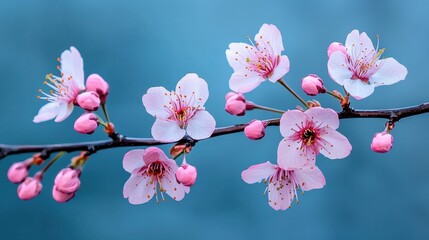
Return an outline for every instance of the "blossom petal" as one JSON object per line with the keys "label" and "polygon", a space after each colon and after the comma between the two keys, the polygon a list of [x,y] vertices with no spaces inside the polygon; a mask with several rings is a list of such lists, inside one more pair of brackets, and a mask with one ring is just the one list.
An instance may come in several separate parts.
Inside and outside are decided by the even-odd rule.
{"label": "blossom petal", "polygon": [[72,46],[69,50],[65,50],[61,55],[61,70],[64,75],[62,78],[67,79],[72,76],[73,81],[75,82],[80,90],[84,90],[85,88],[84,83],[84,79],[83,60],[79,52],[76,48]]}
{"label": "blossom petal", "polygon": [[352,147],[350,143],[346,137],[337,131],[328,127],[327,127],[322,130],[320,134],[321,142],[321,146],[320,153],[321,153],[326,157],[330,159],[341,159],[346,157],[350,154]]}
{"label": "blossom petal", "polygon": [[146,175],[142,176],[136,175],[131,175],[131,176],[127,182],[125,183],[123,193],[125,198],[129,197],[128,198],[129,202],[134,205],[138,204],[142,204],[148,202],[155,194],[156,186],[157,182],[155,181],[151,181],[150,177]]}
{"label": "blossom petal", "polygon": [[[306,149],[302,149],[301,143],[297,141],[294,141],[290,139],[285,138],[278,144],[277,157],[277,164],[283,169],[290,169],[299,168],[305,165],[310,160],[315,160],[315,155],[314,151],[306,151]],[[308,157],[307,154],[305,154],[308,153]]]}
{"label": "blossom petal", "polygon": [[294,192],[292,188],[295,187],[291,184],[290,184],[283,180],[281,183],[277,181],[270,182],[268,188],[268,193],[269,205],[275,210],[285,210],[289,208],[294,198],[293,192]]}
{"label": "blossom petal", "polygon": [[278,28],[274,25],[270,24],[263,24],[258,33],[255,37],[255,42],[256,42],[259,49],[266,49],[270,52],[272,56],[276,56],[280,55],[284,48],[283,46],[281,33]]}
{"label": "blossom petal", "polygon": [[379,64],[380,68],[370,77],[369,81],[377,86],[382,85],[390,85],[402,80],[404,80],[407,74],[407,68],[398,62],[393,58],[387,58],[378,61],[377,64]]}
{"label": "blossom petal", "polygon": [[58,111],[58,115],[56,117],[54,121],[56,122],[60,122],[66,119],[72,112],[74,108],[74,104],[72,103],[66,104],[68,103],[60,103]]}
{"label": "blossom petal", "polygon": [[60,109],[59,106],[61,105],[57,102],[50,102],[41,107],[37,115],[33,118],[33,122],[36,123],[38,123],[50,120],[56,117],[57,116]]}
{"label": "blossom petal", "polygon": [[136,169],[140,168],[144,165],[143,156],[145,152],[145,150],[141,149],[135,149],[137,150],[132,150],[126,153],[123,158],[123,167],[127,172],[131,173]]}
{"label": "blossom petal", "polygon": [[307,119],[308,119],[307,115],[303,112],[299,110],[289,110],[283,114],[280,120],[280,131],[282,136],[287,138],[294,134],[297,131],[299,131],[299,127],[297,126],[301,126],[306,123]]}
{"label": "blossom petal", "polygon": [[165,89],[164,87],[152,87],[148,89],[147,93],[143,95],[142,100],[144,106],[147,112],[153,116],[159,118],[166,120],[171,115],[166,111],[165,106],[168,106],[170,101],[171,101],[170,96],[170,92]]}
{"label": "blossom petal", "polygon": [[353,97],[358,100],[360,100],[367,97],[373,93],[374,91],[375,86],[374,84],[366,83],[358,79],[354,80],[350,79],[346,79],[345,81],[344,79],[344,87],[347,92]]}
{"label": "blossom petal", "polygon": [[240,71],[244,69],[249,65],[247,61],[247,59],[253,59],[255,55],[254,51],[252,51],[253,47],[251,45],[243,43],[233,43],[229,44],[229,49],[226,50],[226,56],[229,64],[233,69],[235,72]]}
{"label": "blossom petal", "polygon": [[242,172],[241,175],[242,178],[246,183],[251,184],[258,182],[260,182],[264,179],[267,179],[274,174],[275,171],[277,166],[267,161],[267,162],[250,166],[250,167]]}
{"label": "blossom petal", "polygon": [[162,150],[156,147],[150,147],[146,149],[143,154],[142,157],[143,160],[145,165],[149,165],[149,164],[157,161],[168,162],[169,160],[168,158]]}
{"label": "blossom petal", "polygon": [[328,72],[331,78],[336,82],[341,85],[343,85],[345,79],[350,79],[353,75],[353,74],[349,69],[346,60],[346,56],[343,52],[339,51],[337,51],[332,53],[328,60]]}
{"label": "blossom petal", "polygon": [[305,111],[305,113],[308,117],[310,119],[314,122],[314,124],[320,128],[327,127],[329,127],[333,129],[337,129],[339,126],[339,118],[337,113],[333,110],[328,108],[314,107]]}
{"label": "blossom petal", "polygon": [[191,106],[199,107],[198,106],[202,107],[205,103],[207,100],[209,96],[209,92],[207,82],[203,79],[198,77],[198,75],[194,73],[189,73],[184,76],[177,84],[176,89],[176,93],[184,96],[184,98],[194,102],[195,103]]}
{"label": "blossom petal", "polygon": [[178,124],[174,121],[163,120],[158,118],[157,118],[151,129],[151,133],[154,139],[158,141],[165,142],[173,142],[177,141],[181,139],[185,136],[185,130],[180,128]]}
{"label": "blossom petal", "polygon": [[300,187],[303,191],[308,191],[314,189],[320,189],[324,187],[326,183],[326,181],[323,174],[317,166],[310,164],[308,166],[304,167],[301,169],[294,170],[294,176],[295,180]]}
{"label": "blossom petal", "polygon": [[196,140],[204,139],[210,137],[215,129],[216,122],[212,115],[209,112],[205,111],[198,111],[188,122],[188,124],[186,130],[187,134],[192,138]]}
{"label": "blossom petal", "polygon": [[254,72],[246,71],[240,71],[238,72],[234,72],[230,78],[229,83],[229,85],[230,89],[236,92],[241,93],[246,93],[251,91],[260,85],[265,79]]}
{"label": "blossom petal", "polygon": [[185,197],[185,193],[188,193],[190,188],[183,185],[177,182],[175,175],[175,172],[171,171],[169,171],[169,172],[165,174],[161,180],[163,189],[170,197],[177,201],[181,200]]}
{"label": "blossom petal", "polygon": [[284,77],[284,75],[288,73],[290,68],[290,65],[288,57],[285,55],[281,56],[280,56],[278,65],[275,68],[272,74],[268,79],[269,81],[274,82],[275,82]]}

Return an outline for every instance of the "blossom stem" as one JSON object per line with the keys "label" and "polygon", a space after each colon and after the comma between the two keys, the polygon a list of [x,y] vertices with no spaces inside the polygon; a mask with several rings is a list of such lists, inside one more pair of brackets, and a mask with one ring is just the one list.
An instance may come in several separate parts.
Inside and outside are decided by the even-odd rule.
{"label": "blossom stem", "polygon": [[282,80],[284,79],[281,79],[277,81],[284,87],[296,98],[308,109],[309,109],[309,107],[307,103],[291,88]]}
{"label": "blossom stem", "polygon": [[332,92],[328,90],[325,92],[332,96],[340,100],[341,100],[341,97],[340,97],[336,95]]}
{"label": "blossom stem", "polygon": [[54,163],[66,153],[65,151],[61,151],[41,170],[42,173],[46,172]]}
{"label": "blossom stem", "polygon": [[104,114],[106,118],[106,122],[109,123],[110,122],[107,110],[106,104],[104,103],[102,103],[101,106]]}
{"label": "blossom stem", "polygon": [[272,112],[278,113],[282,114],[286,112],[285,111],[276,109],[263,106],[254,104],[253,107],[259,109]]}
{"label": "blossom stem", "polygon": [[[51,153],[64,151],[68,152],[81,151],[87,151],[92,154],[98,151],[106,149],[122,147],[149,146],[164,145],[173,143],[168,143],[157,141],[151,138],[139,138],[125,137],[119,134],[118,133],[116,141],[112,139],[87,142],[57,144],[41,145],[10,145],[0,144],[0,159],[10,155],[26,153],[41,153],[46,159]],[[401,108],[370,110],[360,110],[346,109],[338,113],[340,119],[357,118],[374,118],[387,119],[394,123],[401,119],[425,113],[429,113],[429,102],[413,106]],[[231,126],[216,128],[210,138],[231,134],[244,131],[244,128],[249,124],[237,124]],[[280,118],[263,120],[268,126],[278,126],[280,123]],[[180,141],[183,141],[195,143],[197,141],[190,139],[183,139]]]}

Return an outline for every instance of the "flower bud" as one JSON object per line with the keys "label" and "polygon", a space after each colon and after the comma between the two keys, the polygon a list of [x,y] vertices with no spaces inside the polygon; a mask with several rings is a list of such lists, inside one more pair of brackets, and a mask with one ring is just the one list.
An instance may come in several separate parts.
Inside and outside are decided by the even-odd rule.
{"label": "flower bud", "polygon": [[37,174],[33,177],[28,177],[19,185],[17,190],[18,196],[20,199],[25,200],[29,200],[35,197],[39,194],[42,189],[43,185],[42,187],[41,180],[42,176],[41,174]]}
{"label": "flower bud", "polygon": [[389,151],[392,147],[393,141],[393,136],[390,134],[386,132],[382,132],[380,133],[376,133],[372,141],[371,145],[371,149],[375,152],[381,153],[385,153]]}
{"label": "flower bud", "polygon": [[347,50],[346,49],[342,44],[337,42],[332,42],[334,43],[331,43],[327,50],[327,54],[329,58],[333,52],[340,51],[344,53],[345,55],[347,54]]}
{"label": "flower bud", "polygon": [[77,102],[79,106],[88,111],[93,111],[97,110],[100,104],[100,100],[99,96],[96,92],[92,91],[88,91],[82,93],[77,96]]}
{"label": "flower bud", "polygon": [[99,124],[98,119],[98,117],[93,113],[85,113],[79,117],[75,122],[74,125],[74,129],[78,132],[82,134],[91,134],[95,131]]}
{"label": "flower bud", "polygon": [[225,110],[232,115],[241,116],[245,115],[246,107],[246,100],[243,94],[239,93],[229,92],[226,96],[226,101]]}
{"label": "flower bud", "polygon": [[188,186],[188,187],[192,186],[195,182],[197,177],[197,169],[193,166],[186,163],[184,164],[182,164],[177,170],[175,175],[178,182],[183,184],[184,186]]}
{"label": "flower bud", "polygon": [[33,160],[33,158],[30,158],[26,160],[27,161],[13,163],[9,169],[7,174],[9,181],[11,181],[13,183],[22,183],[28,176],[28,170],[30,167]]}
{"label": "flower bud", "polygon": [[56,177],[54,183],[53,191],[52,194],[54,199],[59,202],[66,202],[75,196],[76,191],[79,189],[80,185],[80,180],[79,178],[80,174],[80,170],[73,169],[69,168],[65,168],[60,171]]}
{"label": "flower bud", "polygon": [[326,89],[323,84],[323,80],[316,75],[315,74],[311,74],[306,77],[302,79],[302,88],[305,93],[310,96],[315,96],[321,93],[325,93],[326,91]]}
{"label": "flower bud", "polygon": [[262,138],[265,136],[265,132],[266,124],[263,122],[259,120],[252,120],[244,129],[245,136],[252,140],[257,140]]}
{"label": "flower bud", "polygon": [[91,91],[96,92],[99,96],[101,103],[103,104],[106,102],[108,94],[109,94],[109,85],[102,77],[97,74],[90,74],[92,75],[88,76],[86,83],[86,87],[87,91]]}

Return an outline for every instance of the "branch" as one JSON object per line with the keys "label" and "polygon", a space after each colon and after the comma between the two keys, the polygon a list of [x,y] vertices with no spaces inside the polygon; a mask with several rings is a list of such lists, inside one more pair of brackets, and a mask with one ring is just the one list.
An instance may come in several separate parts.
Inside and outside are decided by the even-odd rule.
{"label": "branch", "polygon": [[[51,153],[62,151],[70,152],[79,151],[88,151],[90,155],[100,150],[121,147],[149,146],[171,144],[157,141],[151,138],[139,138],[125,137],[121,135],[117,135],[117,137],[110,140],[93,141],[89,142],[73,143],[38,145],[10,145],[0,144],[0,159],[1,159],[9,155],[25,153],[41,153],[43,158],[48,158]],[[418,105],[409,107],[392,109],[372,110],[358,110],[348,109],[338,113],[340,119],[357,118],[383,118],[395,122],[399,121],[400,119],[420,114],[429,112],[429,103],[425,103]],[[243,131],[247,124],[237,124],[237,125],[218,128],[217,127],[210,138],[239,132]],[[278,126],[280,123],[280,118],[275,119],[264,120],[268,126]],[[195,144],[197,141],[187,137],[179,141]]]}

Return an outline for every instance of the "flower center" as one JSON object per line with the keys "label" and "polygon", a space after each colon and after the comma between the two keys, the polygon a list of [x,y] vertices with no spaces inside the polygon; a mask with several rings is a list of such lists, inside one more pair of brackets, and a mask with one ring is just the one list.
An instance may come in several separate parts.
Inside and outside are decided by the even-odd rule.
{"label": "flower center", "polygon": [[[196,102],[195,92],[192,92],[191,96],[185,95],[187,94],[177,93],[171,90],[169,105],[165,105],[164,107],[170,114],[169,120],[172,120],[177,122],[181,128],[185,128],[187,126],[187,122],[193,117],[200,108],[200,105],[195,106]],[[201,97],[197,100],[201,101]],[[180,91],[180,85],[179,88]]]}
{"label": "flower center", "polygon": [[246,62],[250,64],[244,69],[246,69],[253,72],[253,71],[258,72],[261,77],[267,78],[271,77],[272,74],[274,69],[278,64],[280,60],[280,56],[278,56],[274,57],[270,52],[271,49],[269,50],[265,48],[261,48],[259,44],[257,43],[256,42],[256,46],[251,40],[249,36],[248,38],[251,43],[253,47],[245,46],[246,49],[251,52],[250,57],[246,57]]}
{"label": "flower center", "polygon": [[[61,71],[61,77],[56,76],[51,73],[46,75],[45,81],[43,83],[51,88],[47,94],[39,88],[39,92],[44,96],[37,96],[37,98],[49,101],[49,102],[62,101],[60,102],[72,103],[80,92],[79,88],[75,82],[72,76],[65,77],[62,71],[60,66],[57,66],[57,69]],[[60,61],[59,57],[57,60]]]}
{"label": "flower center", "polygon": [[301,138],[303,142],[306,146],[310,146],[316,141],[317,135],[314,129],[305,129],[302,133]]}
{"label": "flower center", "polygon": [[366,83],[369,83],[369,78],[380,68],[380,64],[378,62],[385,49],[384,48],[377,51],[373,50],[367,53],[366,51],[361,50],[357,56],[348,56],[348,60],[349,68],[353,73],[353,75],[351,79],[356,80],[360,80]]}
{"label": "flower center", "polygon": [[166,170],[165,166],[161,163],[162,162],[157,161],[150,164],[149,165],[147,170],[147,174],[151,177],[157,179],[162,178]]}

